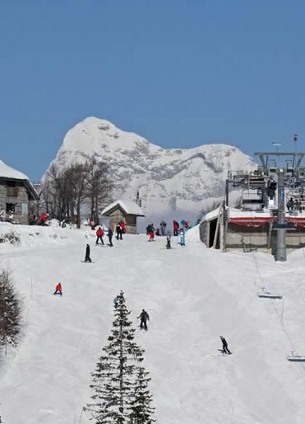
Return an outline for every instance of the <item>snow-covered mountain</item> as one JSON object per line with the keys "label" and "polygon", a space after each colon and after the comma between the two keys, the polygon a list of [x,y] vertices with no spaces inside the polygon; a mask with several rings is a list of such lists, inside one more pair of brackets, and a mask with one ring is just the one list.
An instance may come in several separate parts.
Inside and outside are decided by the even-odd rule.
{"label": "snow-covered mountain", "polygon": [[54,161],[59,167],[63,167],[72,162],[83,161],[83,154],[94,154],[102,160],[106,161],[110,165],[114,183],[113,199],[123,198],[134,199],[138,190],[142,201],[142,206],[145,214],[149,216],[172,213],[178,215],[193,213],[198,214],[206,205],[208,200],[218,199],[224,196],[225,182],[229,170],[249,170],[256,167],[254,161],[238,149],[229,145],[219,144],[204,145],[190,149],[165,149],[151,143],[142,137],[134,133],[122,131],[108,121],[93,117],[89,117],[68,131]]}

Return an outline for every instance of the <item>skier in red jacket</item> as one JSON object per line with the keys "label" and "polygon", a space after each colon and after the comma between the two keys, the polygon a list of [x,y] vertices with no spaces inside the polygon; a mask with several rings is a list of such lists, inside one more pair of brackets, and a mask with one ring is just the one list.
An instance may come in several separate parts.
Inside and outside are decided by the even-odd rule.
{"label": "skier in red jacket", "polygon": [[62,294],[62,286],[60,282],[56,285],[56,286],[55,290],[54,295],[57,294],[63,295]]}
{"label": "skier in red jacket", "polygon": [[99,227],[96,232],[97,239],[96,240],[96,245],[97,245],[99,240],[100,240],[102,245],[104,245],[103,237],[104,233],[103,229],[100,227]]}
{"label": "skier in red jacket", "polygon": [[174,236],[178,236],[179,224],[176,220],[173,220],[173,234]]}

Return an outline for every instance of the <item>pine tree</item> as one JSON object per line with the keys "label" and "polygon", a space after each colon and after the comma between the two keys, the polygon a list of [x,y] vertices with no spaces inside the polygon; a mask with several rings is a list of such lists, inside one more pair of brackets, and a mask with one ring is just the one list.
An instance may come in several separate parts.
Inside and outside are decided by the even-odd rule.
{"label": "pine tree", "polygon": [[108,338],[108,344],[103,348],[104,354],[100,357],[96,367],[96,371],[92,373],[93,380],[93,384],[90,386],[95,392],[92,398],[95,402],[87,405],[84,409],[91,413],[91,420],[95,420],[95,424],[124,424],[130,423],[131,405],[133,401],[134,392],[135,376],[137,369],[137,364],[143,360],[143,350],[134,342],[134,329],[131,322],[128,317],[130,313],[127,309],[123,291],[120,291],[118,307],[115,311],[115,317],[111,334]]}
{"label": "pine tree", "polygon": [[156,421],[153,417],[154,412],[154,408],[151,406],[152,398],[148,389],[148,382],[152,379],[148,378],[149,373],[142,367],[138,367],[137,374],[137,378],[134,387],[134,397],[131,403],[131,407],[130,424],[151,424]]}
{"label": "pine tree", "polygon": [[18,336],[20,332],[21,324],[21,303],[17,295],[16,295],[14,287],[10,279],[9,272],[4,270],[0,271],[0,346],[7,346],[7,344],[16,345],[18,340]]}

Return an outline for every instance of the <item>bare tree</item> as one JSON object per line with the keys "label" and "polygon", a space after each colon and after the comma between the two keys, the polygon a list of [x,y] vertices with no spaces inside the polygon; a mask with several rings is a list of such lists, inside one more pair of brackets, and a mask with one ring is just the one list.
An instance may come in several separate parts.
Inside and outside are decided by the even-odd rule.
{"label": "bare tree", "polygon": [[80,228],[81,220],[81,206],[84,200],[86,199],[87,195],[86,188],[87,190],[87,177],[89,168],[87,163],[83,164],[77,164],[73,165],[65,171],[65,178],[68,183],[69,187],[69,191],[71,202],[71,206],[75,208],[76,216],[76,220],[77,228]]}
{"label": "bare tree", "polygon": [[42,188],[42,194],[46,211],[51,216],[61,221],[68,218],[73,220],[80,229],[82,207],[86,207],[90,212],[91,218],[96,225],[99,221],[98,217],[101,208],[107,204],[111,198],[112,182],[110,178],[110,173],[108,165],[104,162],[99,160],[94,156],[84,155],[84,161],[81,163],[75,163],[62,170],[57,165],[53,164],[50,168]]}
{"label": "bare tree", "polygon": [[99,213],[102,208],[106,206],[111,199],[111,193],[113,186],[112,180],[110,178],[110,172],[108,164],[106,162],[98,160],[95,155],[90,156],[86,156],[87,174],[87,194],[88,200],[90,204],[90,217],[93,221],[96,226],[99,222]]}

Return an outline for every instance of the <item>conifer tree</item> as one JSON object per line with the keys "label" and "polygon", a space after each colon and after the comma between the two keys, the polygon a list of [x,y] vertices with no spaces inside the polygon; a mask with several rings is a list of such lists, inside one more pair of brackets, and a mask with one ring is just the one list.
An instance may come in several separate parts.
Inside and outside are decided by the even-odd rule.
{"label": "conifer tree", "polygon": [[16,345],[18,340],[18,336],[20,332],[21,328],[21,302],[16,293],[13,284],[10,279],[9,272],[5,270],[1,270],[0,273],[0,347],[8,345],[6,344]]}
{"label": "conifer tree", "polygon": [[143,360],[143,355],[144,351],[134,342],[134,334],[135,331],[129,318],[130,311],[127,310],[125,299],[123,291],[120,291],[118,306],[114,313],[115,317],[111,334],[108,338],[108,343],[103,349],[104,354],[100,357],[96,367],[96,371],[92,373],[93,383],[90,387],[95,391],[92,397],[94,403],[89,404],[84,409],[91,413],[91,420],[95,420],[95,424],[124,424],[130,423],[131,405],[133,401],[134,393],[134,385],[136,378],[137,364]]}
{"label": "conifer tree", "polygon": [[142,367],[138,367],[136,381],[134,387],[134,394],[133,399],[131,403],[131,407],[130,424],[151,424],[156,421],[153,417],[154,409],[151,405],[152,400],[152,396],[149,391],[148,386],[148,382],[152,379],[148,378],[149,373]]}

